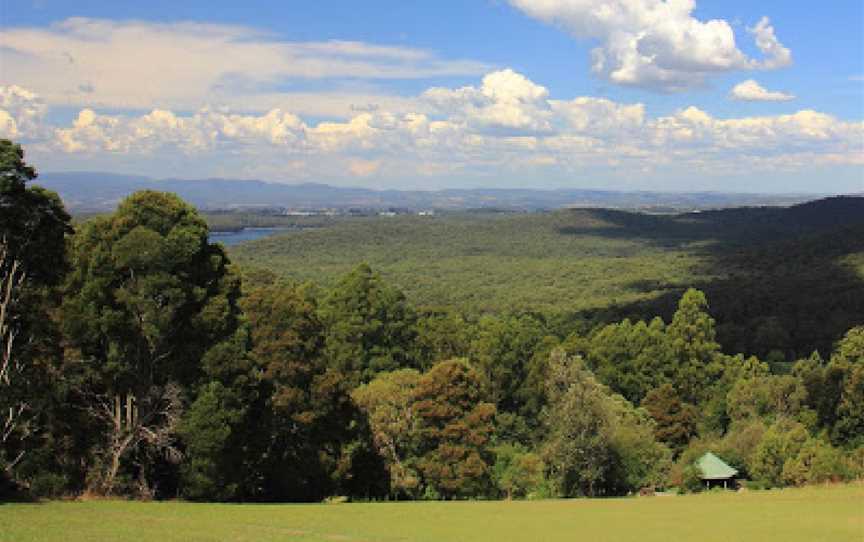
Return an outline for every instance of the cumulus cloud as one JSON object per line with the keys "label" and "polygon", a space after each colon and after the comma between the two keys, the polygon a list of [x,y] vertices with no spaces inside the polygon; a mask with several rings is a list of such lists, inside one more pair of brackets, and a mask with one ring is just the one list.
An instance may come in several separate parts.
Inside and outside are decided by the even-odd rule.
{"label": "cumulus cloud", "polygon": [[781,44],[774,33],[774,29],[767,17],[762,17],[755,27],[748,29],[750,33],[754,35],[757,46],[765,56],[764,60],[755,62],[755,66],[767,69],[773,69],[785,67],[792,64],[792,55],[790,50]]}
{"label": "cumulus cloud", "polygon": [[750,79],[733,86],[729,94],[730,98],[743,101],[787,101],[792,100],[796,97],[792,94],[776,91],[770,91],[766,89],[754,80]]}
{"label": "cumulus cloud", "polygon": [[234,147],[267,145],[278,146],[294,146],[305,138],[306,125],[295,115],[274,109],[262,115],[244,115],[206,108],[202,109],[190,116],[180,116],[168,110],[154,109],[148,114],[136,117],[99,114],[88,108],[80,111],[72,125],[66,128],[57,128],[54,132],[54,141],[64,152],[86,152],[145,153],[168,147],[187,153],[192,153],[211,150],[223,143],[230,142]]}
{"label": "cumulus cloud", "polygon": [[342,114],[352,106],[399,101],[383,92],[350,93],[335,91],[320,93],[298,90],[292,93],[291,85],[300,82],[345,77],[374,81],[479,74],[489,70],[484,64],[469,60],[443,59],[426,50],[347,41],[293,42],[249,27],[198,23],[161,23],[72,18],[45,28],[6,28],[0,35],[0,46],[3,50],[4,66],[0,73],[0,84],[18,84],[37,91],[48,103],[108,108],[147,109],[153,107],[193,110],[205,103],[218,103],[248,110],[262,110],[296,103],[312,114]]}
{"label": "cumulus cloud", "polygon": [[36,137],[41,129],[41,122],[47,110],[46,106],[39,96],[27,89],[14,85],[0,87],[0,137],[15,138],[29,138]]}
{"label": "cumulus cloud", "polygon": [[428,90],[422,96],[436,110],[452,120],[466,125],[479,132],[497,133],[503,135],[520,135],[548,131],[551,127],[550,122],[551,112],[548,100],[548,90],[510,69],[489,73],[484,77],[480,87],[468,86],[456,89],[436,87]]}
{"label": "cumulus cloud", "polygon": [[[562,101],[550,98],[547,88],[510,69],[489,73],[476,84],[457,88],[432,87],[415,99],[419,110],[404,112],[379,108],[355,112],[344,119],[314,122],[292,111],[276,108],[260,113],[238,113],[224,108],[204,107],[190,114],[161,108],[140,115],[107,113],[84,107],[70,124],[57,126],[30,126],[40,135],[37,144],[49,150],[53,161],[63,156],[100,160],[106,157],[160,157],[188,166],[187,176],[200,175],[205,165],[217,164],[219,176],[278,175],[277,179],[316,180],[324,179],[491,178],[515,174],[572,176],[587,172],[643,178],[652,171],[658,174],[673,169],[709,175],[734,174],[741,171],[796,171],[812,167],[864,164],[864,123],[843,120],[827,114],[807,109],[784,115],[719,118],[697,107],[685,107],[669,115],[652,116],[641,103],[621,103],[601,97],[582,96]],[[30,105],[0,114],[0,129],[9,130],[10,120],[17,126]],[[27,105],[39,100],[23,88],[0,88],[0,96],[14,96]]]}
{"label": "cumulus cloud", "polygon": [[511,4],[533,18],[559,26],[577,38],[599,41],[600,45],[592,50],[592,72],[614,83],[668,91],[679,91],[702,85],[712,73],[734,70],[779,68],[791,64],[791,52],[779,42],[767,17],[762,18],[750,31],[764,56],[761,60],[750,58],[737,47],[733,29],[727,21],[718,19],[702,21],[694,17],[695,0],[510,0]]}

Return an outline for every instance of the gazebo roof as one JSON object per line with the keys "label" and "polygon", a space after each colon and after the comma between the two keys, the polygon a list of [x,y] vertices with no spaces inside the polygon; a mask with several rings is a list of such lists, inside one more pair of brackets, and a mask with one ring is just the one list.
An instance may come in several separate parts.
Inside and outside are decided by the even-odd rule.
{"label": "gazebo roof", "polygon": [[711,452],[706,452],[696,463],[702,474],[701,479],[706,480],[722,480],[732,478],[738,474],[738,470],[731,467]]}

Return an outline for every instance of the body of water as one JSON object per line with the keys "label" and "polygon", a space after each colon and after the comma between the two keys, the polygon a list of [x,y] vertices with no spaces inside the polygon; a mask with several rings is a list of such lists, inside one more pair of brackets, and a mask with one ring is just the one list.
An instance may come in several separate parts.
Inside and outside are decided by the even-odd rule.
{"label": "body of water", "polygon": [[277,228],[246,228],[236,231],[216,231],[210,232],[210,241],[221,243],[226,246],[230,246],[245,242],[263,238],[282,232],[286,231],[291,228]]}

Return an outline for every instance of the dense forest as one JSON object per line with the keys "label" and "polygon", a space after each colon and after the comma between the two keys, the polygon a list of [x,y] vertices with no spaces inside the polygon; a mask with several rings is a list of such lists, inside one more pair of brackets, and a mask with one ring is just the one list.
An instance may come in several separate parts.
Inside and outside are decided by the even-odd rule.
{"label": "dense forest", "polygon": [[[608,211],[530,216],[526,224],[555,221],[554,235],[593,249],[596,258],[544,240],[549,231],[539,226],[520,237],[512,216],[457,224],[517,240],[510,254],[486,256],[470,235],[447,235],[452,261],[367,236],[372,226],[306,231],[253,244],[233,264],[222,245],[209,242],[207,220],[174,194],[143,190],[125,199],[113,213],[73,224],[57,195],[39,187],[19,145],[0,139],[0,496],[47,497],[82,494],[219,501],[315,501],[338,496],[354,499],[438,499],[624,495],[645,488],[701,489],[694,461],[708,449],[720,455],[756,487],[776,487],[864,477],[864,312],[862,304],[860,201],[835,200],[784,210],[655,217]],[[506,289],[485,290],[468,280],[459,291],[477,291],[456,304],[421,300],[361,261],[330,279],[303,249],[279,252],[277,261],[308,270],[304,282],[261,264],[268,248],[292,238],[311,246],[326,231],[337,231],[348,244],[388,248],[392,269],[422,262],[446,275],[450,266],[510,265],[506,272],[521,279],[508,305]],[[638,272],[614,276],[606,260],[630,264],[642,257],[654,283]],[[581,290],[534,282],[551,274],[580,277]],[[553,292],[548,305],[525,306],[521,292]],[[558,255],[542,262],[547,275],[522,266],[524,255]],[[610,304],[606,288],[638,292]]]}
{"label": "dense forest", "polygon": [[[385,218],[317,217],[292,218],[293,231],[229,248],[230,257],[241,266],[246,281],[254,281],[257,270],[269,271],[283,278],[331,287],[360,262],[367,262],[389,283],[403,291],[410,302],[422,312],[452,309],[467,315],[518,313],[542,313],[547,320],[555,320],[556,334],[561,335],[623,320],[649,320],[655,316],[670,319],[682,294],[692,286],[706,293],[718,324],[718,336],[726,354],[743,353],[786,365],[817,350],[826,355],[849,328],[861,324],[864,300],[864,197],[837,197],[786,208],[743,208],[677,215],[650,215],[602,209],[576,209],[545,213],[476,212],[446,213],[432,217],[402,216]],[[225,223],[225,215],[206,217],[217,226]]]}

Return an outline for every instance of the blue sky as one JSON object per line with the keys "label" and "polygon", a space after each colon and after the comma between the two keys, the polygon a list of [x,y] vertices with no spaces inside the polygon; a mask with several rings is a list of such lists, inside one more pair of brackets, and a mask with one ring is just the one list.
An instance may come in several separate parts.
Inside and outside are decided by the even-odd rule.
{"label": "blue sky", "polygon": [[282,182],[314,181],[385,188],[425,188],[495,186],[834,192],[864,191],[864,10],[860,1],[838,0],[822,4],[783,1],[581,0],[303,2],[89,2],[0,0],[0,134],[19,140],[41,170],[104,170],[164,177],[259,178]]}

